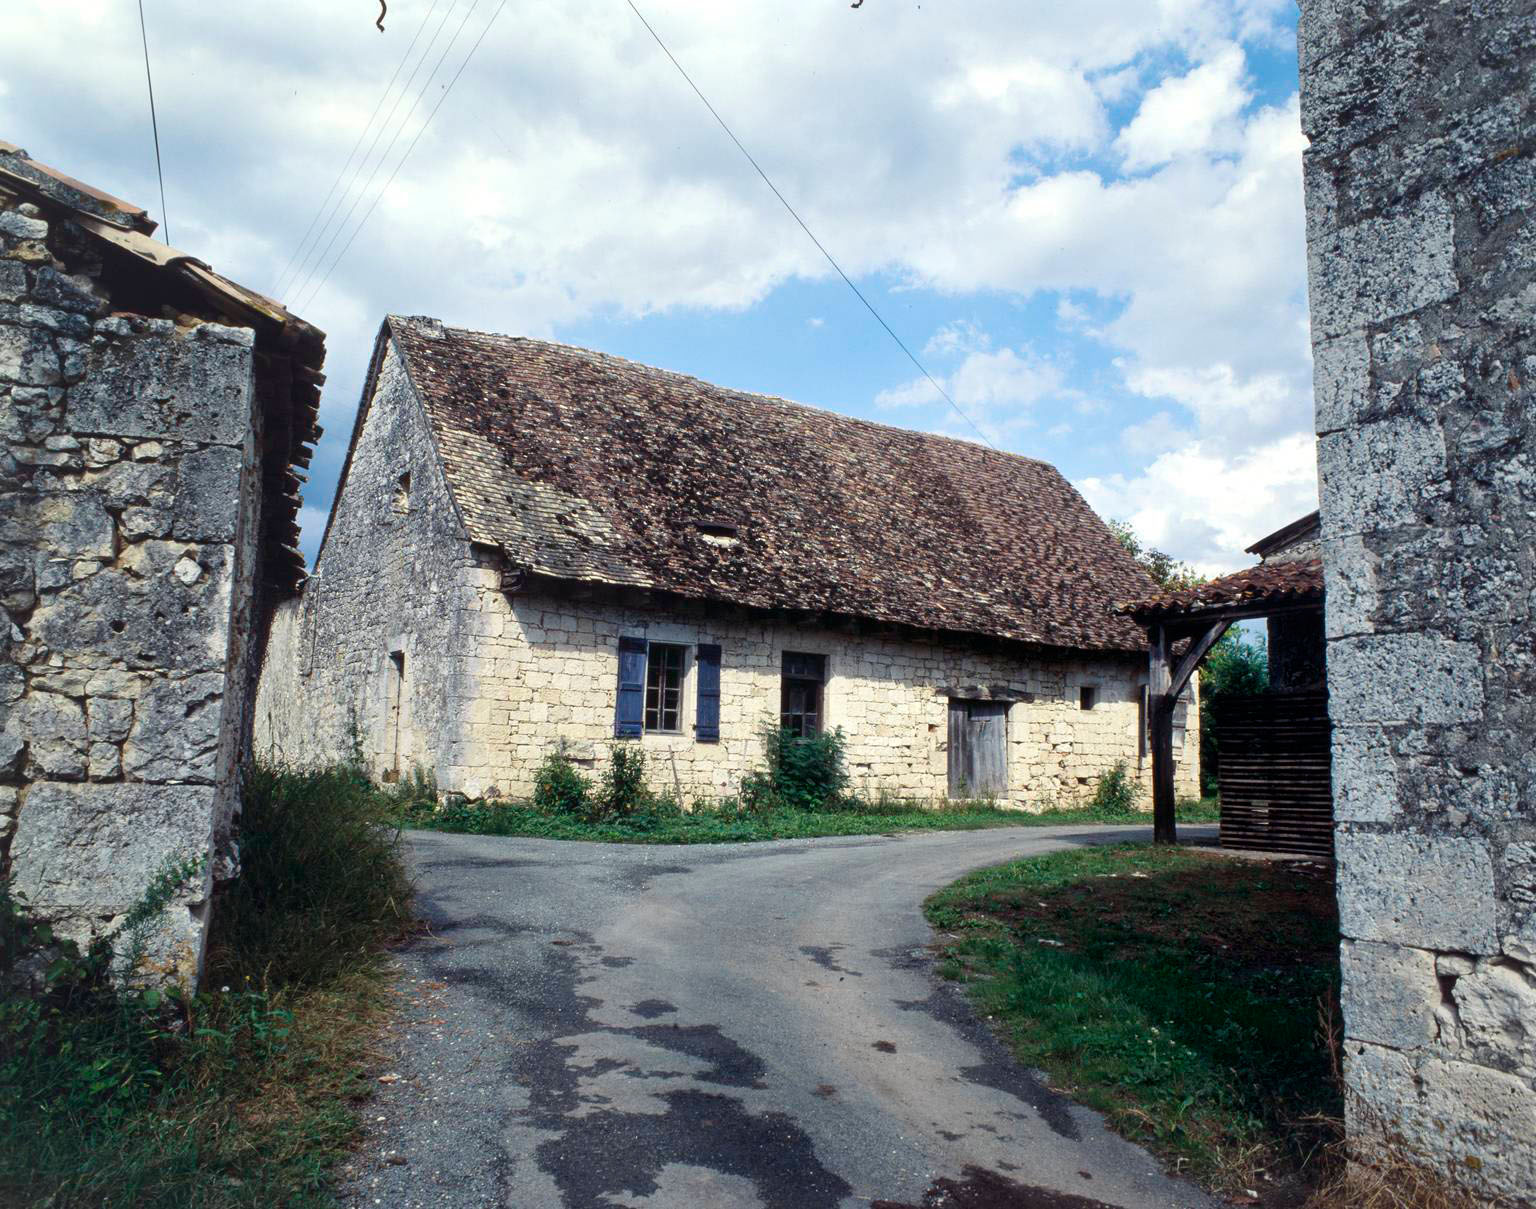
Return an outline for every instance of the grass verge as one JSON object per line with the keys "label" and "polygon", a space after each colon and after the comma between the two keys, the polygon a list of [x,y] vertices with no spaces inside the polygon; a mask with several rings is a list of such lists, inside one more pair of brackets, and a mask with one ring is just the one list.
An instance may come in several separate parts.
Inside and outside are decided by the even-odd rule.
{"label": "grass verge", "polygon": [[978,1010],[994,1019],[1019,1061],[1045,1071],[1054,1086],[1105,1115],[1116,1131],[1155,1152],[1174,1170],[1224,1192],[1239,1194],[1294,1180],[1334,1137],[1341,1106],[1331,1038],[1337,1037],[1338,928],[1332,886],[1321,865],[1248,861],[1179,849],[1121,845],[1056,853],[978,871],[929,898],[926,915],[943,938],[944,975],[964,980]]}
{"label": "grass verge", "polygon": [[377,794],[345,769],[300,776],[258,769],[249,780],[243,814],[243,875],[216,903],[203,994],[124,993],[109,986],[99,953],[83,955],[54,940],[7,894],[0,1024],[0,1204],[54,1209],[318,1207],[332,1205],[329,1170],[356,1136],[358,1106],[368,1093],[369,1050],[390,1001],[381,946],[405,927],[410,892],[398,854],[398,834]]}
{"label": "grass verge", "polygon": [[[1110,823],[1131,826],[1150,826],[1151,813],[1072,809],[1032,813],[969,802],[928,808],[907,804],[856,803],[829,810],[802,810],[780,807],[757,812],[699,804],[691,810],[658,809],[600,821],[587,821],[570,814],[541,811],[519,803],[476,803],[433,806],[424,803],[401,811],[399,818],[405,828],[488,835],[525,836],[567,840],[655,844],[729,843],[826,836],[880,834],[922,831]],[[1180,822],[1214,822],[1219,815],[1213,802],[1180,804]]]}

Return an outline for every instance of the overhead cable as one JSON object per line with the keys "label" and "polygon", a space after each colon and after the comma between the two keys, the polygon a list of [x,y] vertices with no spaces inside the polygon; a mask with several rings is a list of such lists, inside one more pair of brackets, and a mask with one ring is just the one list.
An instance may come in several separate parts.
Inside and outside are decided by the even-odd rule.
{"label": "overhead cable", "polygon": [[971,428],[984,445],[995,448],[975,422],[956,402],[911,350],[844,270],[732,130],[632,0],[625,0],[629,7],[709,112],[805,234],[848,287],[938,394]]}

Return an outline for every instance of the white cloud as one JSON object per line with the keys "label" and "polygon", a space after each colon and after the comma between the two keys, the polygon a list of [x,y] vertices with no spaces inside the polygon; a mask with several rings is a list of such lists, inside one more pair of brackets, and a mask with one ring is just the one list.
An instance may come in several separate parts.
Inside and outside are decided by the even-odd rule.
{"label": "white cloud", "polygon": [[[872,5],[726,6],[715,0],[672,0],[648,15],[776,182],[855,278],[876,272],[948,293],[1062,291],[1058,322],[1104,342],[1121,361],[1122,386],[1148,397],[1146,416],[1175,407],[1210,459],[1241,456],[1246,414],[1268,449],[1308,427],[1299,123],[1295,103],[1248,112],[1241,38],[1270,38],[1286,0],[1087,0],[1074,4],[971,0],[960,10]],[[355,244],[303,313],[331,336],[321,464],[339,459],[376,326],[386,310],[437,314],[454,323],[539,335],[595,314],[642,315],[691,307],[741,311],[793,278],[825,279],[828,268],[733,149],[625,6],[522,0],[502,15]],[[258,8],[160,0],[148,12],[174,242],[256,289],[270,290],[422,17],[423,0],[392,2],[384,37],[356,6],[272,0]],[[75,176],[158,209],[136,10],[112,0],[21,0],[10,22],[0,95],[0,134]],[[963,343],[958,328],[943,353],[964,358],[944,379],[991,436],[1016,431],[1058,399],[1087,416],[1103,404],[1070,390],[1070,366],[1032,350]],[[1124,132],[1111,130],[1108,110],[1153,84]],[[1144,175],[1125,181],[1096,170],[1117,150]],[[1158,84],[1167,61],[1198,65]],[[460,50],[492,9],[481,3]]]}
{"label": "white cloud", "polygon": [[1146,421],[1128,427],[1121,433],[1121,444],[1126,451],[1138,455],[1155,455],[1183,446],[1189,441],[1191,434],[1188,429],[1181,427],[1169,412],[1163,411],[1155,414]]}
{"label": "white cloud", "polygon": [[[928,379],[918,378],[879,393],[874,400],[877,407],[891,409],[940,406],[946,410],[940,432],[974,439],[973,422],[991,443],[1007,443],[1009,433],[1034,425],[1033,409],[1037,403],[1057,397],[1066,398],[1076,394],[1066,388],[1066,375],[1061,366],[1024,349],[1001,348],[995,351],[970,351],[952,373],[938,379],[965,417],[954,414]],[[985,333],[976,333],[985,348]]]}
{"label": "white cloud", "polygon": [[976,321],[963,319],[953,321],[941,327],[926,344],[923,351],[927,356],[944,356],[977,353],[991,348],[991,337]]}
{"label": "white cloud", "polygon": [[1309,434],[1295,434],[1246,449],[1241,454],[1214,453],[1198,442],[1159,455],[1140,473],[1088,477],[1076,484],[1087,500],[1103,516],[1128,520],[1142,539],[1209,574],[1221,574],[1254,561],[1243,549],[1257,539],[1316,508],[1315,445]]}
{"label": "white cloud", "polygon": [[1240,46],[1230,45],[1183,76],[1167,79],[1146,94],[1134,119],[1119,133],[1114,146],[1123,155],[1126,168],[1133,171],[1156,166],[1185,155],[1234,149],[1240,138],[1239,116],[1251,97],[1243,83],[1245,56]]}

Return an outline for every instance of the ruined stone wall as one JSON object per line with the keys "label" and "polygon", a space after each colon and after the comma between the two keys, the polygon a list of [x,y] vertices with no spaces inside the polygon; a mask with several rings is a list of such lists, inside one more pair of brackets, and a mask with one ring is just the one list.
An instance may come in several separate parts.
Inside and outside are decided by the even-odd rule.
{"label": "ruined stone wall", "polygon": [[[690,800],[734,794],[744,772],[761,763],[761,729],[777,717],[784,650],[827,655],[826,723],[845,730],[850,768],[861,791],[936,800],[947,793],[947,688],[1000,685],[1035,699],[1009,708],[1009,801],[1034,807],[1083,796],[1120,759],[1150,780],[1150,762],[1138,754],[1139,685],[1146,681],[1144,656],[1023,657],[958,642],[946,645],[803,628],[696,605],[638,606],[561,595],[502,592],[499,569],[476,557],[454,515],[419,404],[391,350],[361,432],[317,569],[301,600],[280,610],[274,629],[257,704],[257,749],[302,765],[334,760],[358,747],[375,774],[418,764],[435,775],[440,790],[475,796],[527,796],[539,763],[563,741],[572,755],[596,772],[608,758],[613,731],[620,635],[682,644],[691,649],[684,683],[683,734],[643,736],[653,786]],[[691,650],[701,642],[722,646],[721,742],[694,741],[697,675]],[[1179,766],[1180,793],[1198,793],[1198,735],[1191,725]],[[391,655],[404,656],[403,696],[394,721]],[[409,502],[398,511],[396,499],[402,475],[410,474]],[[1084,685],[1098,690],[1093,710],[1079,708]]]}
{"label": "ruined stone wall", "polygon": [[0,852],[20,894],[67,933],[82,937],[111,927],[168,861],[203,858],[203,871],[163,919],[147,954],[167,977],[193,977],[200,964],[210,878],[227,870],[233,853],[214,849],[236,809],[239,726],[259,495],[253,419],[253,333],[245,329],[112,314],[89,243],[65,218],[50,224],[33,206],[0,207]]}
{"label": "ruined stone wall", "polygon": [[1300,42],[1311,300],[1327,603],[1327,673],[1334,727],[1334,778],[1350,1132],[1361,1151],[1392,1137],[1469,1184],[1530,1204],[1536,1184],[1536,611],[1536,183],[1532,80],[1536,78],[1536,11],[1528,0],[1303,0]]}

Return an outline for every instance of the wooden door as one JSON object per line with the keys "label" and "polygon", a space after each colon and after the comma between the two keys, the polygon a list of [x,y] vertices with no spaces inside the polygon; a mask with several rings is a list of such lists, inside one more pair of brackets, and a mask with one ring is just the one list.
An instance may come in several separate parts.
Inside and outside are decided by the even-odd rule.
{"label": "wooden door", "polygon": [[1006,750],[1007,702],[951,699],[949,714],[949,793],[951,797],[1000,796],[1006,794],[1008,788]]}

